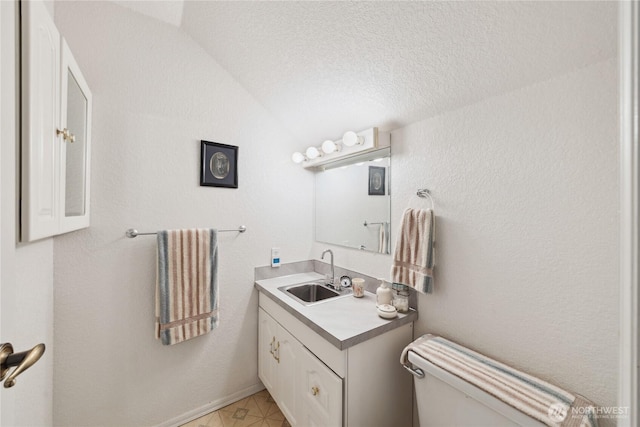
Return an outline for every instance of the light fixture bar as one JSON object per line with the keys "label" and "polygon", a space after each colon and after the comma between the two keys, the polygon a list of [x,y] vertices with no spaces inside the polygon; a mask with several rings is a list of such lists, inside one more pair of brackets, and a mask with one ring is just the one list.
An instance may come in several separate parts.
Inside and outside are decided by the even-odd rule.
{"label": "light fixture bar", "polygon": [[390,146],[390,133],[386,132],[379,132],[378,128],[374,127],[360,132],[355,133],[356,139],[350,132],[344,133],[348,138],[356,141],[351,147],[343,143],[343,140],[335,141],[334,143],[336,147],[340,147],[339,152],[338,150],[328,153],[323,152],[323,155],[312,159],[309,155],[302,163],[303,167],[310,168],[323,165],[340,160],[371,151]]}

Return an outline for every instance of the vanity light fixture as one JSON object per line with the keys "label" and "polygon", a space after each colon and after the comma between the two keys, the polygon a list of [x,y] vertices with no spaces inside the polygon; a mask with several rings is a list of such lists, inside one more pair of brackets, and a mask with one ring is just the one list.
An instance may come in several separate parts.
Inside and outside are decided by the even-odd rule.
{"label": "vanity light fixture", "polygon": [[351,147],[355,145],[362,145],[364,142],[364,137],[359,135],[352,131],[348,131],[344,133],[342,141],[345,146]]}
{"label": "vanity light fixture", "polygon": [[322,154],[316,147],[312,146],[310,147],[308,147],[306,151],[306,157],[311,160],[315,159],[322,156]]}
{"label": "vanity light fixture", "polygon": [[306,168],[319,166],[338,161],[360,154],[369,152],[390,146],[390,133],[386,132],[379,132],[377,128],[371,128],[360,132],[346,131],[341,140],[335,141],[327,139],[319,146],[313,145],[308,147],[304,152],[296,152],[292,154],[291,158],[294,163],[301,164]]}
{"label": "vanity light fixture", "polygon": [[307,159],[302,153],[298,152],[294,152],[291,157],[292,161],[297,164],[301,163]]}
{"label": "vanity light fixture", "polygon": [[327,154],[330,154],[334,152],[341,151],[341,144],[337,144],[333,141],[331,140],[327,140],[323,142],[321,147],[323,152]]}

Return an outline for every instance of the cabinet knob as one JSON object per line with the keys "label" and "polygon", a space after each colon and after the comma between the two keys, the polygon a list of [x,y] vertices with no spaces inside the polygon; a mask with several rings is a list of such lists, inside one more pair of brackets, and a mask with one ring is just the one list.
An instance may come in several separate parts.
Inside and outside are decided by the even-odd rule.
{"label": "cabinet knob", "polygon": [[56,135],[62,135],[64,140],[69,142],[71,143],[75,142],[76,138],[76,136],[70,132],[67,128],[62,129],[64,130],[57,129],[56,131]]}
{"label": "cabinet knob", "polygon": [[62,135],[65,140],[68,138],[69,132],[67,128],[62,129],[64,130],[57,129],[56,132],[56,134],[57,136]]}
{"label": "cabinet knob", "polygon": [[316,386],[312,387],[311,389],[313,396],[314,396],[318,395],[320,391],[318,387]]}

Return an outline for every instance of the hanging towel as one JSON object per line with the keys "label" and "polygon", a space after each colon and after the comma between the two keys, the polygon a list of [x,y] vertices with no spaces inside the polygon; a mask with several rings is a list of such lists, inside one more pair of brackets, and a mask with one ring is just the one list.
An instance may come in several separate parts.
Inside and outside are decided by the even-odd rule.
{"label": "hanging towel", "polygon": [[509,405],[549,426],[560,427],[597,427],[597,407],[584,397],[571,393],[544,381],[520,371],[438,336],[427,334],[410,344],[403,350],[400,362],[409,365],[408,352],[412,351],[433,364],[485,391]]}
{"label": "hanging towel", "polygon": [[388,226],[386,222],[382,222],[380,225],[379,232],[379,243],[378,252],[384,254],[388,253]]}
{"label": "hanging towel", "polygon": [[187,230],[166,230],[157,232],[157,254],[156,309],[156,336],[165,345],[175,344],[209,332],[218,326],[217,241],[217,231],[213,229],[189,229]]}
{"label": "hanging towel", "polygon": [[391,271],[391,282],[405,284],[425,293],[431,293],[433,289],[433,269],[435,261],[434,251],[435,229],[435,218],[432,210],[415,209],[409,208],[404,212],[398,234]]}

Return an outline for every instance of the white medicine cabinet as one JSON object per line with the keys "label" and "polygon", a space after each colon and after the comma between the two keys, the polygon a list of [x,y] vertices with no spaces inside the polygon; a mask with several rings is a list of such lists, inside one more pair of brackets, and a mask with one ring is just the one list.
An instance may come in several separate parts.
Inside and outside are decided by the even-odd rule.
{"label": "white medicine cabinet", "polygon": [[21,241],[31,241],[88,227],[90,219],[89,197],[90,193],[90,161],[92,94],[65,40],[61,36],[42,1],[22,1],[21,6],[22,42],[22,160],[21,217]]}

